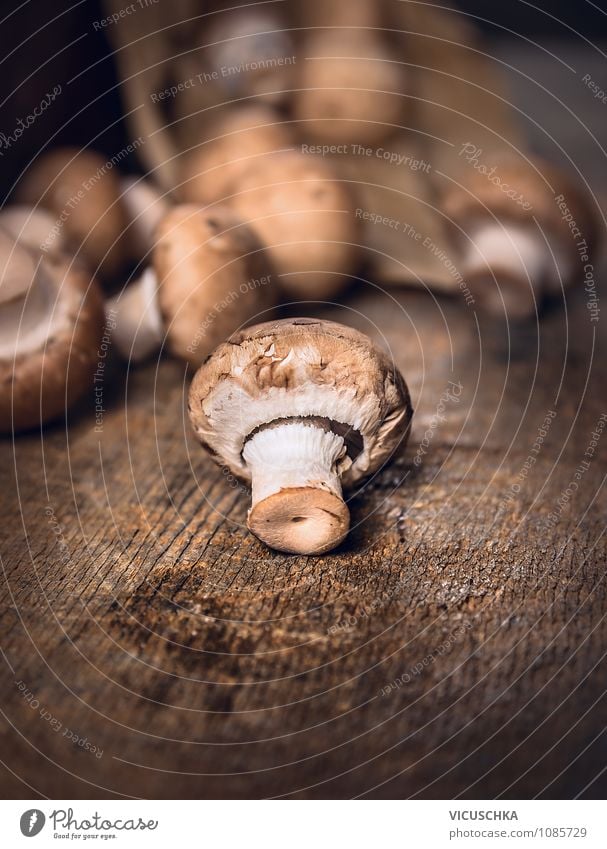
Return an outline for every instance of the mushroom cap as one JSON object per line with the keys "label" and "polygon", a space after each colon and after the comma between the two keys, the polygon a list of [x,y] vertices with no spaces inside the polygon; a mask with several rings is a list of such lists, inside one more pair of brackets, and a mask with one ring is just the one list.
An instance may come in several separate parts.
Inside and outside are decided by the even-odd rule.
{"label": "mushroom cap", "polygon": [[27,171],[17,190],[17,197],[20,202],[45,207],[56,217],[56,225],[61,227],[74,252],[81,252],[86,262],[95,270],[102,264],[104,274],[110,275],[118,271],[125,259],[127,245],[123,235],[126,221],[120,198],[121,191],[117,169],[102,156],[94,151],[71,148],[59,148],[39,157]]}
{"label": "mushroom cap", "polygon": [[348,0],[348,4],[342,0],[295,0],[294,9],[298,25],[306,29],[323,27],[378,28],[382,26],[385,9],[383,3],[376,0]]}
{"label": "mushroom cap", "polygon": [[0,224],[14,239],[33,251],[53,254],[59,257],[64,247],[64,241],[60,230],[55,219],[48,211],[23,204],[16,204],[5,207],[0,213]]}
{"label": "mushroom cap", "polygon": [[535,228],[535,218],[541,228],[561,240],[564,248],[573,259],[577,258],[576,241],[562,215],[555,198],[562,193],[572,214],[589,245],[596,241],[597,227],[596,217],[588,199],[577,184],[559,169],[538,159],[534,160],[535,168],[520,157],[496,157],[492,160],[490,170],[495,166],[494,174],[483,173],[471,165],[463,174],[464,187],[454,186],[443,195],[442,209],[448,218],[468,229],[470,224],[477,220],[487,219],[526,224]]}
{"label": "mushroom cap", "polygon": [[[544,171],[547,178],[554,188],[557,196],[563,194],[564,200],[588,245],[592,251],[600,240],[601,225],[596,207],[589,195],[582,185],[580,180],[552,165],[543,165]],[[576,239],[572,238],[571,231],[561,215],[561,223],[562,229],[566,234],[567,243],[575,246]],[[576,248],[572,253],[577,260],[579,256]]]}
{"label": "mushroom cap", "polygon": [[245,324],[265,312],[273,304],[275,282],[262,245],[252,231],[229,208],[217,206],[207,210],[191,203],[174,207],[161,221],[156,230],[156,240],[153,252],[153,263],[158,283],[158,303],[166,333],[167,346],[173,354],[198,367],[217,344]]}
{"label": "mushroom cap", "polygon": [[247,438],[260,428],[289,419],[310,420],[322,427],[328,427],[344,436],[348,451],[341,477],[343,486],[351,486],[380,467],[398,447],[406,445],[413,411],[406,383],[388,356],[363,333],[335,322],[298,318],[263,323],[238,332],[217,348],[194,376],[189,392],[189,415],[197,437],[219,465],[227,466],[234,475],[248,483],[252,477],[241,455]]}
{"label": "mushroom cap", "polygon": [[355,142],[374,143],[393,133],[400,122],[406,102],[407,75],[388,45],[373,32],[349,30],[316,33],[307,40],[306,51],[309,60],[298,65],[293,107],[294,119],[304,122],[302,131],[307,137],[329,143]]}
{"label": "mushroom cap", "polygon": [[205,143],[183,157],[180,167],[181,195],[186,202],[209,203],[223,200],[231,189],[248,170],[258,168],[262,157],[293,146],[293,137],[289,128],[283,124],[277,112],[265,105],[254,104],[239,108],[232,108],[218,117],[209,126]]}
{"label": "mushroom cap", "polygon": [[263,159],[255,169],[247,172],[234,188],[230,203],[240,217],[251,225],[267,248],[285,291],[296,297],[327,298],[342,290],[349,281],[347,276],[355,271],[359,253],[359,223],[353,214],[354,203],[348,184],[338,179],[330,165],[319,158],[294,151],[275,154]]}
{"label": "mushroom cap", "polygon": [[52,255],[43,260],[45,273],[50,286],[53,312],[51,332],[38,348],[9,357],[0,358],[0,432],[25,430],[58,417],[88,388],[92,390],[92,374],[98,359],[97,352],[104,320],[103,301],[97,284],[83,268],[74,265],[66,258]]}

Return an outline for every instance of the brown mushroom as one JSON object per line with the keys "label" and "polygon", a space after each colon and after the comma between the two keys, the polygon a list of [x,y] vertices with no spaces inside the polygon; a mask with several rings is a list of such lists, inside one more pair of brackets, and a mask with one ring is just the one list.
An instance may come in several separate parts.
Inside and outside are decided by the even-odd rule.
{"label": "brown mushroom", "polygon": [[267,313],[274,300],[274,282],[272,272],[262,247],[252,231],[228,209],[217,206],[210,210],[194,205],[183,204],[175,207],[165,216],[157,227],[151,267],[144,272],[140,279],[127,287],[107,305],[115,320],[114,340],[119,351],[127,358],[136,362],[144,359],[165,344],[171,353],[194,366],[200,365],[212,349],[222,340],[249,321]]}
{"label": "brown mushroom", "polygon": [[230,203],[238,215],[250,224],[266,247],[287,294],[300,298],[318,299],[331,298],[347,286],[359,260],[359,233],[358,222],[354,215],[354,203],[348,183],[337,178],[329,164],[318,157],[293,151],[266,156],[234,185]]}
{"label": "brown mushroom", "polygon": [[297,0],[293,4],[297,24],[304,29],[335,28],[341,28],[348,27],[352,28],[377,29],[382,26],[384,15],[384,4],[375,0],[351,0],[346,4],[341,0]]}
{"label": "brown mushroom", "polygon": [[292,553],[321,554],[339,545],[349,530],[349,512],[342,496],[342,488],[351,488],[383,465],[408,438],[412,409],[406,383],[389,358],[362,333],[336,323],[302,318],[268,322],[240,331],[217,348],[195,375],[189,393],[189,413],[196,435],[217,463],[227,467],[235,477],[252,485],[252,505],[248,515],[248,528],[271,548]]}
{"label": "brown mushroom", "polygon": [[56,225],[65,235],[65,241],[70,243],[72,253],[82,257],[88,266],[95,270],[100,269],[104,275],[110,276],[119,270],[129,255],[129,247],[123,235],[126,221],[123,208],[120,202],[120,188],[119,177],[113,163],[94,151],[71,148],[59,148],[39,157],[28,170],[17,190],[17,200],[21,203],[42,207],[50,211],[56,219]]}
{"label": "brown mushroom", "polygon": [[0,432],[25,430],[58,417],[90,386],[103,324],[103,304],[97,285],[82,268],[57,252],[46,255],[34,251],[18,242],[4,230],[0,231]]}
{"label": "brown mushroom", "polygon": [[282,123],[278,114],[268,106],[255,104],[225,111],[210,122],[206,129],[207,141],[183,157],[180,167],[180,193],[185,201],[205,204],[223,200],[248,170],[256,169],[269,154],[293,147],[293,138],[289,129]]}
{"label": "brown mushroom", "polygon": [[373,144],[394,133],[401,124],[406,101],[407,76],[399,59],[386,40],[381,40],[373,30],[341,29],[313,32],[307,39],[303,48],[306,60],[298,64],[293,106],[293,117],[302,123],[301,131],[304,135],[319,142]]}
{"label": "brown mushroom", "polygon": [[471,157],[468,169],[462,173],[462,185],[453,184],[443,198],[443,209],[453,226],[461,251],[461,272],[478,302],[490,312],[507,314],[511,318],[523,318],[532,313],[545,292],[558,290],[569,285],[577,266],[578,256],[576,241],[559,204],[559,196],[563,195],[570,207],[575,222],[590,244],[594,242],[596,230],[593,213],[588,203],[577,187],[559,170],[540,161],[529,162],[508,157],[499,158],[489,167]]}

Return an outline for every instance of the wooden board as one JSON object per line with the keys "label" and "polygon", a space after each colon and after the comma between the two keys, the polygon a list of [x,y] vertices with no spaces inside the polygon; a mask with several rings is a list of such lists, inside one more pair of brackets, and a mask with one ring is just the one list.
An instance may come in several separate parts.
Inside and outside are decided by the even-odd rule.
{"label": "wooden board", "polygon": [[[273,796],[494,796],[568,796],[582,791],[605,764],[604,717],[604,667],[597,666],[605,647],[605,434],[582,480],[553,527],[549,519],[580,464],[605,405],[602,354],[581,298],[568,313],[554,308],[541,324],[507,337],[499,324],[478,324],[474,309],[419,293],[399,293],[398,301],[363,288],[331,315],[372,332],[379,325],[413,391],[416,413],[410,446],[351,503],[355,530],[339,552],[319,558],[290,557],[270,552],[243,529],[247,500],[200,451],[183,420],[183,368],[167,360],[127,375],[109,370],[103,386],[105,411],[96,432],[91,397],[64,431],[60,426],[2,445],[2,728],[3,792],[11,796],[93,797],[111,795],[164,797]],[[605,793],[604,773],[583,795]],[[539,451],[532,449],[543,424],[547,433]]]}

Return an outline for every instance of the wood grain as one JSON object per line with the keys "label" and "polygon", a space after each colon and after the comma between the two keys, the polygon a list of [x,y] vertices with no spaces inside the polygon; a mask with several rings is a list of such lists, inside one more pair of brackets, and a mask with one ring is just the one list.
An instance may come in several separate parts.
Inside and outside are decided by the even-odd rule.
{"label": "wood grain", "polygon": [[[124,376],[118,367],[108,374],[102,433],[96,432],[89,399],[64,428],[59,426],[2,445],[2,637],[4,793],[10,796],[94,797],[380,796],[595,796],[604,792],[604,776],[583,790],[605,765],[604,711],[605,583],[605,465],[607,437],[600,440],[583,481],[553,528],[547,520],[582,459],[598,419],[607,411],[600,371],[602,352],[580,297],[565,311],[553,307],[540,326],[506,332],[499,323],[479,323],[473,309],[418,293],[379,295],[361,285],[346,307],[326,313],[378,336],[378,325],[412,389],[416,411],[410,447],[351,501],[355,529],[340,551],[320,558],[284,556],[267,550],[243,528],[248,498],[219,472],[194,443],[183,417],[183,367],[167,360]],[[543,422],[550,410],[556,411],[531,471],[520,477]],[[450,380],[456,384],[442,422],[431,422]],[[414,459],[428,427],[432,436],[418,466]],[[82,737],[103,754],[77,745]]]}

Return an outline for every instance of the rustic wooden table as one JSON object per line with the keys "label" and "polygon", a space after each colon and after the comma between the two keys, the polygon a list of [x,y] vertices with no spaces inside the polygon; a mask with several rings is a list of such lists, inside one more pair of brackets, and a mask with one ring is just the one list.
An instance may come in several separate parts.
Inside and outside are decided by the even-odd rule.
{"label": "rustic wooden table", "polygon": [[[69,417],[69,430],[60,426],[0,444],[1,556],[2,791],[10,797],[302,797],[603,796],[607,790],[605,508],[606,421],[604,321],[594,322],[583,291],[551,305],[540,321],[518,328],[480,318],[470,306],[419,292],[378,293],[361,284],[344,305],[320,313],[357,326],[389,346],[412,391],[416,412],[409,447],[351,502],[354,531],[339,551],[321,558],[284,556],[268,550],[244,530],[247,500],[203,454],[189,432],[183,406],[184,369],[168,358],[127,375],[109,360],[99,396],[105,410],[95,422],[93,396]],[[573,156],[578,142],[589,176],[605,172],[601,149],[561,120]],[[588,113],[597,133],[607,113],[589,98]],[[558,124],[557,104],[541,107]],[[572,98],[586,94],[578,78]]]}

